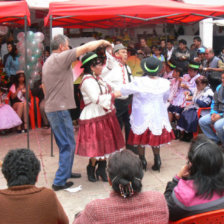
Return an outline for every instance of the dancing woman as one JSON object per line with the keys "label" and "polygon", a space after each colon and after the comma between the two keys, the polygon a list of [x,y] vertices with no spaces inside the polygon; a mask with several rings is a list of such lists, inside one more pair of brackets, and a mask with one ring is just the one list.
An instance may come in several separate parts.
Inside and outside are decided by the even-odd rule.
{"label": "dancing woman", "polygon": [[[85,106],[81,113],[79,123],[79,129],[76,148],[76,154],[90,157],[89,164],[87,168],[88,181],[95,182],[100,176],[103,181],[107,181],[107,177],[105,169],[106,167],[106,159],[111,153],[124,147],[124,140],[118,121],[116,117],[114,105],[113,105],[115,96],[112,92],[111,87],[104,81],[100,77],[103,67],[103,62],[96,53],[91,52],[82,57],[82,66],[84,69],[84,74],[80,88],[83,98]],[[95,168],[97,164],[98,166],[95,174]]]}
{"label": "dancing woman", "polygon": [[152,167],[153,170],[160,170],[161,165],[160,150],[160,145],[169,142],[175,138],[169,121],[167,109],[166,102],[169,96],[170,83],[167,79],[161,78],[157,76],[162,68],[162,64],[161,61],[153,57],[149,57],[141,60],[141,66],[144,72],[144,76],[130,83],[123,85],[120,91],[121,95],[128,95],[133,94],[132,112],[130,117],[131,129],[128,140],[128,144],[133,145],[137,145],[139,150],[139,156],[142,162],[143,167],[146,171],[147,162],[145,158],[144,146],[151,145],[154,155],[154,164]]}

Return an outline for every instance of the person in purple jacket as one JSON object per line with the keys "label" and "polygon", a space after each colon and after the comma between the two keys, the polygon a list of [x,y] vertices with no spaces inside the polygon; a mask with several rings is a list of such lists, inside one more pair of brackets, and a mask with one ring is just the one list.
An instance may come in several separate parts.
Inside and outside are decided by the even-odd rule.
{"label": "person in purple jacket", "polygon": [[175,221],[179,219],[201,213],[224,208],[224,162],[223,153],[219,146],[212,141],[208,139],[205,135],[199,135],[198,138],[193,140],[190,147],[187,158],[188,160],[187,164],[183,167],[179,173],[174,177],[172,181],[168,183],[164,194],[167,201],[170,216],[170,220]]}

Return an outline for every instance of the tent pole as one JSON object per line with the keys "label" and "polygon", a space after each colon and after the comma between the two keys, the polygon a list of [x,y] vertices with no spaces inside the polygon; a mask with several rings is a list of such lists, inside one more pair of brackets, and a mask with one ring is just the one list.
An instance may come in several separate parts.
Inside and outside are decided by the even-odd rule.
{"label": "tent pole", "polygon": [[27,116],[26,114],[27,118],[27,148],[30,149],[29,132],[29,105],[28,101],[29,97],[29,90],[28,86],[29,82],[29,75],[27,71],[27,16],[25,16],[24,19],[24,23],[25,39],[25,72],[26,88],[26,110]]}
{"label": "tent pole", "polygon": [[[51,14],[50,17],[50,55],[52,51],[51,40],[52,42],[52,23],[53,19]],[[53,136],[52,127],[51,130],[51,157],[55,156],[53,154]]]}

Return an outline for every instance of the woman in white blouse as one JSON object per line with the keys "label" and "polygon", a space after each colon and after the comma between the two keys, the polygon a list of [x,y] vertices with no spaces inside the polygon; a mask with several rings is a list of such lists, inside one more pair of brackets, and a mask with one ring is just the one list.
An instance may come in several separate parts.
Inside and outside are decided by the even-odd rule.
{"label": "woman in white blouse", "polygon": [[[84,156],[90,157],[89,164],[87,168],[88,181],[95,182],[100,176],[103,181],[107,181],[107,177],[105,169],[106,167],[106,159],[111,153],[124,147],[124,140],[115,112],[114,102],[115,96],[112,92],[112,88],[104,81],[100,77],[103,67],[103,62],[95,52],[89,52],[82,59],[82,66],[84,69],[84,74],[80,88],[85,106],[81,113],[79,123],[79,129],[76,147],[76,154]],[[96,165],[98,166],[95,172]]]}
{"label": "woman in white blouse", "polygon": [[[160,150],[160,145],[170,142],[171,140],[175,138],[169,121],[166,103],[168,99],[169,95],[170,87],[170,82],[163,78],[157,77],[162,67],[161,61],[153,57],[149,57],[141,60],[141,66],[144,72],[144,76],[134,80],[133,82],[126,84],[121,88],[120,93],[124,96],[128,95],[133,94],[132,112],[130,117],[131,129],[128,140],[128,144],[133,145],[137,145],[139,150],[139,155],[142,161],[141,156],[144,151],[144,146],[151,146],[153,151],[154,157],[154,164],[152,167],[153,170],[160,170],[161,165]],[[143,166],[147,163],[142,162]]]}

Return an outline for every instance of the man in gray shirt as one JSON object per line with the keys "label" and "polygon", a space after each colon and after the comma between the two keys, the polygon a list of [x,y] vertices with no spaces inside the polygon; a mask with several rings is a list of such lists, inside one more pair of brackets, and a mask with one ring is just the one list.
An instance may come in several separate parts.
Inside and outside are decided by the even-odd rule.
{"label": "man in gray shirt", "polygon": [[111,44],[107,41],[103,40],[96,41],[92,41],[76,48],[69,50],[69,41],[67,37],[63,35],[56,35],[52,41],[52,54],[47,59],[43,66],[43,82],[45,97],[45,111],[55,137],[55,139],[59,149],[59,167],[56,173],[52,187],[55,191],[67,188],[72,186],[74,182],[67,182],[67,178],[78,178],[82,176],[79,174],[72,173],[72,168],[75,150],[75,142],[72,122],[70,114],[68,110],[77,107],[74,100],[73,79],[73,75],[71,65],[78,57],[101,46],[107,46]]}

